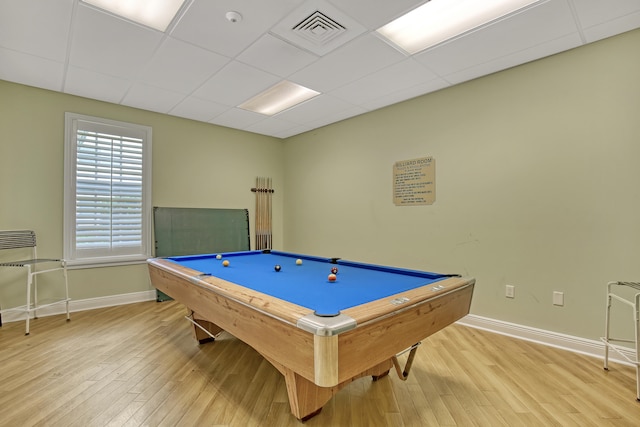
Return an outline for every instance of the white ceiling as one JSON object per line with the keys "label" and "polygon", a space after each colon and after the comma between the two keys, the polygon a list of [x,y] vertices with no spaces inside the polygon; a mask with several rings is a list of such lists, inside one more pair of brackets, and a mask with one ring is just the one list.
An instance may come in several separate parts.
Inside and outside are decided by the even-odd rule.
{"label": "white ceiling", "polygon": [[[165,33],[137,25],[94,8],[76,0],[0,0],[0,79],[281,138],[285,138],[392,104],[640,27],[640,0],[551,0],[448,42],[411,56],[397,50],[375,35],[375,29],[426,1],[411,0],[186,0],[181,12]],[[239,109],[237,105],[285,78],[323,93],[311,100],[271,117]],[[329,45],[317,46],[302,39],[289,41],[292,26],[315,11],[320,11],[346,28]],[[238,11],[244,18],[233,24],[224,18],[227,11]]]}

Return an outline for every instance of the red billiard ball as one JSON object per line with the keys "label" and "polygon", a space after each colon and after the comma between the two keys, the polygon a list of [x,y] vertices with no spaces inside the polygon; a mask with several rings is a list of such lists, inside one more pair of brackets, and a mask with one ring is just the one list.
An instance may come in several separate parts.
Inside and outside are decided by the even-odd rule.
{"label": "red billiard ball", "polygon": [[281,271],[281,266],[279,265],[275,265],[274,268],[275,271],[277,272]]}
{"label": "red billiard ball", "polygon": [[331,282],[335,282],[337,280],[337,276],[334,274],[332,273],[328,275],[328,280]]}
{"label": "red billiard ball", "polygon": [[332,269],[331,267],[331,272],[332,274],[336,274],[338,273],[338,269],[337,267],[333,267]]}
{"label": "red billiard ball", "polygon": [[230,263],[229,262],[228,260],[224,260],[222,263],[222,264],[224,267],[228,267]]}

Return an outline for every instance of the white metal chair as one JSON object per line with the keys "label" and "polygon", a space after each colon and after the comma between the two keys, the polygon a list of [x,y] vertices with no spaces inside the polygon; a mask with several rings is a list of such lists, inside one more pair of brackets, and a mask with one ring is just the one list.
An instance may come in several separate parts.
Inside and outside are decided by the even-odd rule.
{"label": "white metal chair", "polygon": [[[608,370],[609,349],[614,350],[621,356],[634,365],[636,370],[636,399],[640,401],[640,282],[632,282],[612,281],[607,284],[607,300],[605,326],[605,336],[601,338],[605,345],[604,369]],[[612,301],[616,301],[631,308],[634,324],[634,339],[612,338],[610,334],[610,317]],[[635,348],[635,356],[632,358],[625,354],[629,347],[623,347],[613,343],[615,342],[626,343],[633,343]],[[631,299],[620,296],[620,291],[625,287],[631,288],[639,291],[632,296]]]}
{"label": "white metal chair", "polygon": [[[62,259],[40,258],[37,257],[36,236],[35,232],[31,230],[20,230],[12,231],[0,231],[0,250],[14,250],[26,248],[31,248],[31,258],[24,260],[0,262],[0,267],[16,268],[22,268],[26,269],[27,276],[26,281],[26,305],[18,307],[8,308],[0,310],[0,314],[13,311],[20,311],[25,313],[26,319],[26,330],[25,335],[29,335],[30,331],[30,319],[33,312],[33,318],[37,318],[37,310],[57,304],[65,303],[66,307],[67,321],[70,321],[68,284],[67,275],[66,261]],[[45,304],[38,305],[38,293],[36,276],[45,273],[55,272],[56,271],[61,271],[64,277],[64,298],[58,298]],[[39,270],[35,269],[39,265],[43,265],[45,269]],[[32,287],[33,289],[33,299],[32,296]]]}

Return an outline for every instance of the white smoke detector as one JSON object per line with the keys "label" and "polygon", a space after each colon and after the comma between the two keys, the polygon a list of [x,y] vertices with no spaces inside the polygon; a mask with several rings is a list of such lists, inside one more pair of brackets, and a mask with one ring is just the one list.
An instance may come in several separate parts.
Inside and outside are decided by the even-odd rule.
{"label": "white smoke detector", "polygon": [[240,22],[242,19],[242,15],[238,12],[234,11],[230,11],[226,13],[225,16],[228,21],[232,23]]}

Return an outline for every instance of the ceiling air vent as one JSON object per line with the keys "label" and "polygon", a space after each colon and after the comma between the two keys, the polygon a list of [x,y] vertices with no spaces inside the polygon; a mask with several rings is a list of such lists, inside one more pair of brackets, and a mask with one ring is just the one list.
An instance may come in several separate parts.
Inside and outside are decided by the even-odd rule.
{"label": "ceiling air vent", "polygon": [[365,28],[353,19],[346,15],[324,0],[316,0],[314,1],[307,1],[285,18],[271,30],[272,34],[298,47],[320,56],[324,55],[365,32]]}
{"label": "ceiling air vent", "polygon": [[336,21],[319,11],[316,11],[310,15],[295,26],[292,29],[296,34],[318,45],[323,45],[347,31],[345,27]]}

